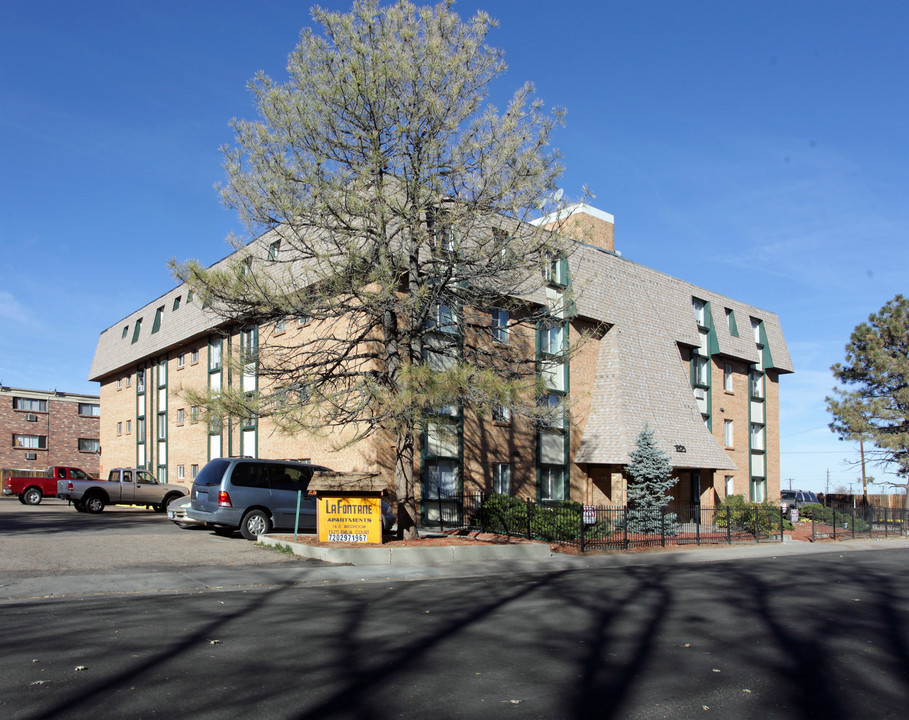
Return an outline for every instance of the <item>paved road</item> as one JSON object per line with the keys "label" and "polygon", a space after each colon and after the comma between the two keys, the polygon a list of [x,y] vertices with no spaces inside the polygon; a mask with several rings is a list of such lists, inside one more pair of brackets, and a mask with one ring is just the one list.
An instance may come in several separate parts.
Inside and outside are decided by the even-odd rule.
{"label": "paved road", "polygon": [[101,590],[123,582],[126,576],[191,573],[222,570],[253,571],[284,567],[320,567],[323,563],[286,555],[241,539],[220,537],[205,529],[181,529],[161,514],[134,507],[108,507],[98,515],[78,513],[63,500],[47,499],[37,506],[26,506],[13,499],[4,499],[0,506],[0,598],[21,597],[23,588],[45,588],[44,594],[72,594],[93,589],[85,585],[84,578],[91,577]]}
{"label": "paved road", "polygon": [[614,718],[618,719],[689,718],[906,718],[909,693],[909,550],[899,549],[690,564],[659,564],[450,579],[276,586],[216,592],[116,595],[4,603],[0,641],[0,716],[11,719],[192,717],[197,718]]}

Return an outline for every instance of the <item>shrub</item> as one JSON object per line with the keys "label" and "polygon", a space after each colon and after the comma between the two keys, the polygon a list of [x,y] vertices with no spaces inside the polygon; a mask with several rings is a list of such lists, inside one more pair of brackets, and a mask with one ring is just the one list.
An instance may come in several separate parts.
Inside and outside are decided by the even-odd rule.
{"label": "shrub", "polygon": [[838,530],[841,529],[851,532],[853,529],[853,522],[855,532],[867,532],[869,529],[869,525],[864,519],[847,514],[818,504],[812,504],[800,507],[800,517],[808,519],[812,519],[817,523],[831,526],[835,524]]}
{"label": "shrub", "polygon": [[[750,503],[741,495],[732,495],[717,504],[715,511],[715,524],[719,527],[728,527],[732,530],[754,533],[756,528],[759,534],[768,534],[775,531],[780,532],[780,507],[767,501],[760,503]],[[793,529],[790,521],[783,519],[783,529]]]}
{"label": "shrub", "polygon": [[500,494],[493,494],[486,497],[480,507],[471,519],[471,524],[491,532],[528,537],[546,540],[569,541],[579,540],[583,531],[587,538],[600,538],[608,536],[611,532],[606,522],[601,522],[585,528],[583,521],[583,505],[573,501],[562,501],[540,504]]}

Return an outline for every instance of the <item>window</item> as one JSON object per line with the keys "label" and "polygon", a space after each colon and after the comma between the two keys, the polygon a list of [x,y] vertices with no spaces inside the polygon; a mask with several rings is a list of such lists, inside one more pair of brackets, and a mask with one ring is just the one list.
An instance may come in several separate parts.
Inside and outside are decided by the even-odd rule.
{"label": "window", "polygon": [[754,340],[756,344],[761,345],[762,343],[761,339],[762,325],[762,321],[755,318],[751,318],[752,329]]}
{"label": "window", "polygon": [[764,392],[764,375],[758,372],[751,372],[750,378],[751,396],[754,398],[763,398]]}
{"label": "window", "polygon": [[117,389],[120,390],[122,389],[123,385],[123,378],[118,378],[117,383]]}
{"label": "window", "polygon": [[199,349],[197,348],[193,350],[192,349],[191,356],[191,360],[190,360],[192,364],[195,364],[199,362]]}
{"label": "window", "polygon": [[497,404],[493,406],[492,415],[494,422],[503,423],[510,423],[511,419],[510,412],[510,408]]}
{"label": "window", "polygon": [[724,390],[727,392],[733,392],[733,366],[727,362],[724,366]]}
{"label": "window", "polygon": [[764,426],[759,424],[751,424],[751,446],[753,450],[764,451]]}
{"label": "window", "polygon": [[750,484],[750,501],[756,503],[763,503],[766,499],[766,485],[764,480],[759,478],[752,478]]}
{"label": "window", "polygon": [[177,358],[177,367],[182,369],[185,365],[185,353],[180,353]]}
{"label": "window", "polygon": [[137,393],[144,393],[145,389],[145,368],[137,370]]}
{"label": "window", "polygon": [[454,334],[458,332],[456,314],[451,306],[440,302],[436,302],[431,310],[426,322],[427,327],[434,328],[440,332]]}
{"label": "window", "polygon": [[158,387],[161,388],[166,386],[167,376],[167,362],[166,358],[162,359],[158,362]]}
{"label": "window", "polygon": [[47,449],[47,436],[17,434],[13,434],[12,439],[12,446],[16,448],[39,449]]}
{"label": "window", "polygon": [[129,327],[128,325],[125,325],[122,330],[121,339],[125,339],[128,335]]}
{"label": "window", "polygon": [[131,341],[131,344],[135,344],[138,340],[140,335],[142,321],[142,317],[136,320]]}
{"label": "window", "polygon": [[192,406],[190,413],[190,419],[191,423],[196,423],[199,419],[199,406]]}
{"label": "window", "polygon": [[510,464],[506,463],[494,463],[492,467],[493,473],[493,483],[492,492],[501,494],[510,495]]}
{"label": "window", "polygon": [[100,417],[100,405],[93,403],[78,403],[78,415],[86,417]]}
{"label": "window", "polygon": [[540,469],[541,485],[541,500],[546,501],[556,501],[566,499],[565,492],[565,471],[564,467],[558,466],[542,466]]}
{"label": "window", "polygon": [[509,340],[509,323],[510,317],[508,311],[503,309],[494,309],[492,312],[492,332],[494,340],[502,344],[508,344]]}
{"label": "window", "polygon": [[187,303],[191,303],[193,301],[194,295],[193,291],[191,290],[190,289],[187,293]]}
{"label": "window", "polygon": [[727,322],[728,327],[730,334],[735,337],[738,337],[739,335],[735,318],[734,312],[731,308],[726,308],[725,311]]}
{"label": "window", "polygon": [[456,496],[458,488],[458,469],[457,462],[453,460],[435,460],[426,462],[424,497],[428,499],[437,499]]}
{"label": "window", "polygon": [[197,464],[192,464],[191,467],[191,478],[194,479],[198,476],[199,470],[199,465]]}
{"label": "window", "polygon": [[562,404],[562,396],[550,393],[541,397],[540,404],[544,410],[544,414],[540,421],[541,427],[552,429],[560,429],[564,427],[564,408]]}
{"label": "window", "polygon": [[118,436],[123,434],[122,433],[123,426],[122,422],[117,422],[116,427],[116,431]]}
{"label": "window", "polygon": [[275,333],[283,333],[286,329],[286,319],[282,318],[275,322]]}
{"label": "window", "polygon": [[725,495],[727,498],[734,494],[734,476],[725,475]]}
{"label": "window", "polygon": [[185,466],[181,464],[180,463],[177,467],[177,475],[178,479],[184,479],[185,477]]}
{"label": "window", "polygon": [[131,387],[132,383],[132,377],[133,376],[129,375],[125,378],[126,382],[126,387]]}
{"label": "window", "polygon": [[183,425],[184,423],[185,413],[185,409],[181,408],[177,410],[177,424],[179,425]]}
{"label": "window", "polygon": [[543,274],[544,279],[547,283],[555,285],[565,285],[563,262],[563,258],[554,257],[551,253],[546,253],[544,257]]}
{"label": "window", "polygon": [[[145,432],[145,418],[140,418],[136,420],[137,438],[137,442],[144,442],[146,433]],[[130,425],[130,421],[127,421],[127,432],[129,432]]]}
{"label": "window", "polygon": [[692,367],[693,381],[694,385],[704,387],[709,387],[710,383],[710,362],[708,358],[696,354],[692,356]]}
{"label": "window", "polygon": [[181,302],[181,296],[177,296],[174,300],[173,302],[172,311],[175,311],[179,309]]}
{"label": "window", "polygon": [[239,264],[238,269],[240,277],[244,277],[251,273],[252,267],[252,262],[253,260],[251,256],[247,256],[247,257],[241,260]]}
{"label": "window", "polygon": [[697,324],[700,327],[707,327],[706,322],[706,311],[707,303],[704,301],[697,298],[692,298],[692,303]]}
{"label": "window", "polygon": [[724,445],[727,447],[734,447],[734,424],[732,420],[724,420]]}
{"label": "window", "polygon": [[297,322],[299,326],[305,325],[311,321],[311,316],[307,315],[301,315],[297,317]]}
{"label": "window", "polygon": [[28,412],[47,412],[47,400],[17,397],[13,397],[13,409]]}
{"label": "window", "polygon": [[79,452],[92,453],[100,453],[100,440],[98,439],[78,438],[78,448]]}
{"label": "window", "polygon": [[555,321],[547,321],[541,324],[540,333],[540,349],[541,353],[551,355],[556,355],[560,353],[564,350],[564,325]]}
{"label": "window", "polygon": [[158,439],[165,439],[167,431],[166,414],[160,413],[157,417],[157,433]]}
{"label": "window", "polygon": [[272,261],[278,260],[280,252],[280,247],[281,243],[280,240],[276,240],[269,245],[268,255],[268,259]]}
{"label": "window", "polygon": [[215,371],[220,370],[221,366],[222,339],[218,338],[211,341],[209,345],[209,371]]}
{"label": "window", "polygon": [[[127,419],[126,424],[126,434],[130,434],[132,427],[132,421]],[[141,419],[137,421],[137,427],[144,427],[144,421],[145,420]]]}

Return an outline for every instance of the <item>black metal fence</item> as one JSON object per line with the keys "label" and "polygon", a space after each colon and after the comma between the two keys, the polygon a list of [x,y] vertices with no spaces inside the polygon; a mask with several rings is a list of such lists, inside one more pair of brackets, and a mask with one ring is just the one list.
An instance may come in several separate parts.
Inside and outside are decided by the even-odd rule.
{"label": "black metal fence", "polygon": [[424,498],[420,506],[423,526],[447,530],[460,529],[567,544],[578,547],[582,552],[593,550],[625,550],[637,548],[727,543],[782,542],[786,523],[782,508],[760,505],[712,508],[698,506],[642,508],[584,506],[572,501],[538,502],[501,495],[476,494]]}
{"label": "black metal fence", "polygon": [[867,505],[854,505],[835,504],[828,507],[819,505],[809,505],[799,509],[799,518],[801,522],[810,523],[812,539],[844,539],[904,537],[908,534],[909,510],[902,508],[879,507]]}

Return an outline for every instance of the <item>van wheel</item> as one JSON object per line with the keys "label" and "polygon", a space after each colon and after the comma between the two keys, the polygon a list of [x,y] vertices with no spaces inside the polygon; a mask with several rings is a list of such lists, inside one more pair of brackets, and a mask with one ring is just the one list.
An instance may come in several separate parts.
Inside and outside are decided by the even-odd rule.
{"label": "van wheel", "polygon": [[93,495],[84,500],[84,504],[86,512],[94,514],[102,512],[105,506],[105,500],[99,495]]}
{"label": "van wheel", "polygon": [[28,487],[23,495],[23,503],[29,505],[39,505],[43,497],[43,494],[39,487]]}
{"label": "van wheel", "polygon": [[271,522],[268,516],[262,510],[253,510],[244,517],[240,527],[241,533],[245,539],[253,541],[257,540],[259,535],[267,533],[271,528]]}

